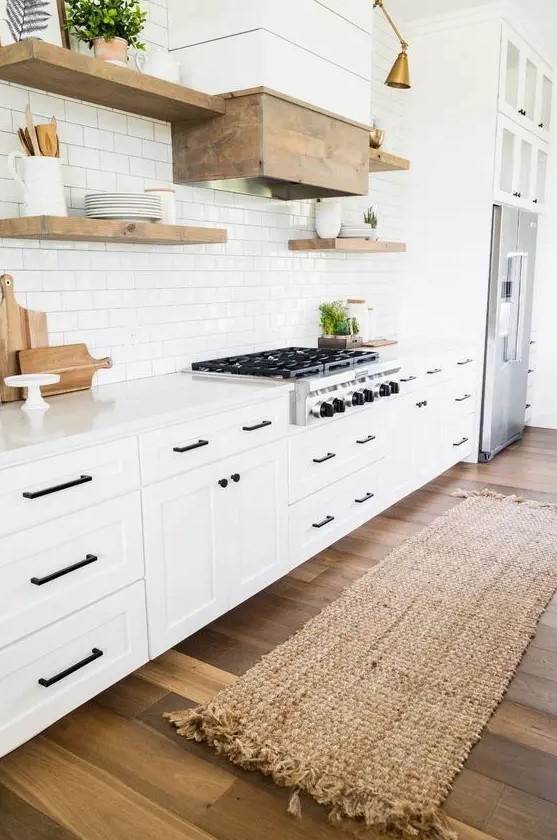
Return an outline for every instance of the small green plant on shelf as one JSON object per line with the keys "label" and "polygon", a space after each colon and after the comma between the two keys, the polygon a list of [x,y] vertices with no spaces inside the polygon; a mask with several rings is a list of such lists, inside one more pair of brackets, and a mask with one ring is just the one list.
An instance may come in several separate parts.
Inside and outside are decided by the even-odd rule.
{"label": "small green plant on shelf", "polygon": [[117,39],[121,39],[137,50],[145,50],[145,45],[139,38],[144,29],[147,18],[147,12],[143,10],[139,0],[66,0],[66,20],[64,26],[80,42],[86,43],[91,47],[96,47],[98,42],[111,42]]}
{"label": "small green plant on shelf", "polygon": [[365,224],[369,225],[373,230],[377,229],[378,225],[378,219],[376,211],[374,207],[369,207],[364,213],[364,220]]}
{"label": "small green plant on shelf", "polygon": [[340,336],[357,335],[359,331],[359,325],[356,318],[350,318],[347,307],[340,301],[322,303],[319,307],[321,328],[324,336]]}

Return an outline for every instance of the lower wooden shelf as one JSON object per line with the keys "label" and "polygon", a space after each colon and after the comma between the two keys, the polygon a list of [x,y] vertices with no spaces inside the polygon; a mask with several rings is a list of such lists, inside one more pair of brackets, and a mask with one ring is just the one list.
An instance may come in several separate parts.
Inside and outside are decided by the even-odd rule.
{"label": "lower wooden shelf", "polygon": [[408,170],[410,166],[409,160],[386,152],[378,149],[369,149],[369,169],[370,173],[393,171],[401,171]]}
{"label": "lower wooden shelf", "polygon": [[301,239],[289,241],[289,249],[292,251],[328,251],[362,253],[398,253],[406,251],[406,244],[402,242],[392,242],[379,240],[375,241],[363,239],[359,239],[338,238],[336,239]]}
{"label": "lower wooden shelf", "polygon": [[70,241],[101,241],[121,243],[178,245],[197,244],[215,244],[227,242],[227,232],[223,229],[139,222],[91,219],[82,217],[40,216],[0,219],[0,238]]}

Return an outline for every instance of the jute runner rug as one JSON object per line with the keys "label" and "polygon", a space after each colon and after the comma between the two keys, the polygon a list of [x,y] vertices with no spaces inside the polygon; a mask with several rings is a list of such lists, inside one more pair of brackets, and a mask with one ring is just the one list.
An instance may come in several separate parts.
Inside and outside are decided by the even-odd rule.
{"label": "jute runner rug", "polygon": [[236,764],[271,776],[277,784],[294,788],[289,810],[299,814],[299,791],[305,792],[330,809],[331,819],[353,818],[389,836],[443,840],[456,837],[441,809],[452,782],[501,699],[543,612],[557,587],[557,507],[484,492],[464,495],[467,499],[398,548],[298,632],[205,706],[166,715],[183,737],[208,743]]}

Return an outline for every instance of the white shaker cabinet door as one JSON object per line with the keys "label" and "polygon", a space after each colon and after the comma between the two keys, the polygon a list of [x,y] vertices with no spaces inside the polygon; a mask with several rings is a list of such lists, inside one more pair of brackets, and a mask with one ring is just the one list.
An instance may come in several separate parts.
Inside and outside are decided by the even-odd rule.
{"label": "white shaker cabinet door", "polygon": [[287,465],[286,444],[284,440],[246,452],[215,465],[190,472],[147,488],[142,495],[145,529],[146,577],[150,655],[154,658],[285,573],[287,538]]}
{"label": "white shaker cabinet door", "polygon": [[234,558],[233,531],[235,524],[235,512],[225,487],[220,484],[225,475],[222,464],[194,471],[153,486],[143,492],[149,640],[151,658],[157,656],[210,622],[226,610],[231,577],[230,568]]}
{"label": "white shaker cabinet door", "polygon": [[287,442],[283,441],[250,452],[238,457],[236,470],[231,473],[232,483],[233,508],[236,516],[235,533],[238,545],[232,567],[233,582],[230,591],[229,607],[235,606],[285,574],[288,533],[287,513],[288,507],[287,463]]}

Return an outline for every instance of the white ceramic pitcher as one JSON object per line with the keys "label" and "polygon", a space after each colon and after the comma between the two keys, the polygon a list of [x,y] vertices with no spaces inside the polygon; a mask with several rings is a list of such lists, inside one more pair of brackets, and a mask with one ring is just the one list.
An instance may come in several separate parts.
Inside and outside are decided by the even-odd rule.
{"label": "white ceramic pitcher", "polygon": [[[8,168],[11,175],[22,186],[24,203],[22,216],[34,216],[45,215],[68,216],[62,179],[60,158],[41,156],[31,156],[27,157],[20,152],[12,152],[8,158]],[[18,160],[20,163],[21,175],[18,171]]]}
{"label": "white ceramic pitcher", "polygon": [[137,68],[141,72],[167,81],[179,84],[181,80],[180,73],[180,66],[169,52],[156,47],[151,47],[148,54],[140,53],[136,53],[134,57]]}

